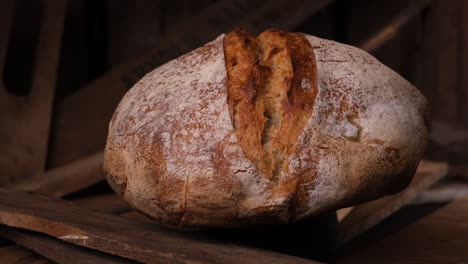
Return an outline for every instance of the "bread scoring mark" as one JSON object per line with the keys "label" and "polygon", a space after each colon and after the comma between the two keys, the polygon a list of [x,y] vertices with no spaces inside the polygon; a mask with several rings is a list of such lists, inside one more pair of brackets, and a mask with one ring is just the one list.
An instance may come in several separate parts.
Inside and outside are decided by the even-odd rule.
{"label": "bread scoring mark", "polygon": [[311,114],[317,92],[316,83],[316,67],[312,48],[303,35],[295,33],[288,33],[275,29],[264,31],[257,39],[242,30],[238,29],[226,35],[224,47],[228,80],[228,102],[233,125],[240,141],[241,146],[246,156],[255,163],[264,176],[277,185],[280,177],[288,172],[288,158],[295,149],[298,138]]}

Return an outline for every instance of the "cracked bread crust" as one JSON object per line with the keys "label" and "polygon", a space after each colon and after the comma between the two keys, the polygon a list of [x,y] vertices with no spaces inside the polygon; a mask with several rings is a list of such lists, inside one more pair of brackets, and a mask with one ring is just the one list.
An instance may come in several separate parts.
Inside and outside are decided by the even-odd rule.
{"label": "cracked bread crust", "polygon": [[[110,123],[104,158],[104,168],[108,182],[130,205],[166,226],[177,228],[230,227],[293,222],[323,212],[370,200],[399,191],[408,184],[422,155],[427,138],[428,103],[416,88],[368,54],[356,48],[307,35],[270,30],[255,39],[239,29],[213,41],[152,71],[139,81],[124,97],[117,108]],[[280,104],[268,97],[274,89],[264,89],[273,83],[280,91]],[[265,153],[279,150],[283,156],[275,157]],[[235,100],[247,107],[235,110]],[[267,122],[274,117],[281,119],[276,125]],[[243,123],[251,124],[244,129],[239,129]],[[276,128],[263,133],[267,126]],[[255,136],[244,137],[242,131]],[[273,68],[281,66],[281,73]],[[270,62],[275,57],[279,60]]]}

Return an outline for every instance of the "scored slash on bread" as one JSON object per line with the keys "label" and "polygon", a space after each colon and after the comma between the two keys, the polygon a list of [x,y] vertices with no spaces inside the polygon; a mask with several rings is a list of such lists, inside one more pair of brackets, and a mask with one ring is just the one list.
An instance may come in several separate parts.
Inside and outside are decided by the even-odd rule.
{"label": "scored slash on bread", "polygon": [[237,28],[196,50],[167,63],[146,75],[126,94],[117,108],[110,123],[104,158],[104,167],[110,185],[134,207],[165,225],[177,228],[229,227],[293,222],[327,211],[378,198],[401,190],[409,183],[421,158],[427,139],[427,102],[415,87],[362,50],[349,46],[299,33],[290,33],[275,29],[267,30],[256,38]]}

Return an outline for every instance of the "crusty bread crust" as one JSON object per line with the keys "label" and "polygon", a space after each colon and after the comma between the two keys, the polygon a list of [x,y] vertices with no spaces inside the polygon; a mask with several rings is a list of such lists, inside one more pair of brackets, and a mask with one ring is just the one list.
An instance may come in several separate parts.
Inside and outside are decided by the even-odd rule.
{"label": "crusty bread crust", "polygon": [[110,123],[104,158],[104,168],[110,185],[134,207],[165,225],[177,228],[229,227],[293,222],[326,211],[370,200],[399,191],[409,183],[423,152],[427,139],[427,102],[415,87],[362,50],[335,42],[301,34],[270,30],[255,38],[240,30],[236,30],[213,41],[152,71],[136,84],[125,96],[117,108]]}

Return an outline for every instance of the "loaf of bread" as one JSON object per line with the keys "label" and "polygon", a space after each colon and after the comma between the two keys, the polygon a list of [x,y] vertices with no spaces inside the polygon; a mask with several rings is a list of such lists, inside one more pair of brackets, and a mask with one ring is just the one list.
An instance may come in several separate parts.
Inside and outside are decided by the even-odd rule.
{"label": "loaf of bread", "polygon": [[367,53],[354,47],[299,33],[290,33],[275,29],[268,30],[254,38],[239,28],[189,53],[167,63],[147,74],[122,99],[111,120],[104,158],[104,168],[108,182],[130,205],[164,225],[177,228],[234,227],[294,222],[311,216],[368,201],[400,191],[408,185],[423,154],[428,134],[428,103],[415,87]]}

